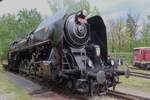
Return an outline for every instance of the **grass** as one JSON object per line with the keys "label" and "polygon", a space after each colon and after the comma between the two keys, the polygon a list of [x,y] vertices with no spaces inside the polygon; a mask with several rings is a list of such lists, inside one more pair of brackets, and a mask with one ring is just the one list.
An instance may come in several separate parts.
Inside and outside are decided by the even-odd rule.
{"label": "grass", "polygon": [[[134,67],[131,65],[128,66],[130,71],[133,72],[131,71],[136,72],[142,73],[149,74],[150,74],[150,70],[146,70]],[[125,69],[125,65],[121,66],[120,65],[119,70],[120,70],[124,71]],[[134,68],[136,69],[131,69]]]}
{"label": "grass", "polygon": [[[124,76],[121,76],[120,78],[120,82],[122,82],[121,85],[126,87],[133,88],[133,89],[145,92],[149,92],[150,94],[150,80],[146,79],[144,79],[136,77],[131,77],[126,79]],[[119,53],[110,53],[111,56],[115,58],[122,58],[124,61],[124,63],[128,63],[129,65],[129,67],[133,67],[132,64],[132,52],[121,52]],[[150,70],[142,70],[138,68],[134,69],[129,68],[130,71],[132,71],[141,73],[150,74]],[[119,69],[120,70],[125,70],[126,68],[124,66],[120,66]]]}
{"label": "grass", "polygon": [[150,94],[150,80],[140,78],[134,77],[126,78],[123,76],[121,76],[120,79],[121,85],[123,85],[123,86],[131,88],[145,92],[149,92]]}
{"label": "grass", "polygon": [[26,91],[21,88],[18,87],[14,84],[9,81],[7,76],[6,75],[6,74],[1,64],[0,67],[0,99],[2,99],[2,97],[10,98],[7,100],[30,100],[31,98]]}
{"label": "grass", "polygon": [[[121,85],[123,85],[123,86],[131,88],[145,92],[149,92],[150,94],[150,80],[146,79],[144,79],[137,77],[130,76],[129,78],[124,78],[126,77],[122,76],[120,78]],[[138,72],[141,73],[150,74],[150,71],[146,70],[142,70],[137,68],[139,70],[133,69],[131,69],[129,68],[130,71]],[[125,67],[124,66],[120,66],[119,69],[120,70],[125,70]],[[131,65],[129,65],[129,67],[134,67]]]}
{"label": "grass", "polygon": [[110,56],[114,58],[122,58],[125,64],[127,62],[128,63],[132,63],[132,52],[118,52],[120,53],[117,52],[115,53],[109,53]]}
{"label": "grass", "polygon": [[137,72],[141,73],[150,74],[150,70],[146,70],[138,68],[135,69],[129,68],[131,72],[134,71],[132,72]]}

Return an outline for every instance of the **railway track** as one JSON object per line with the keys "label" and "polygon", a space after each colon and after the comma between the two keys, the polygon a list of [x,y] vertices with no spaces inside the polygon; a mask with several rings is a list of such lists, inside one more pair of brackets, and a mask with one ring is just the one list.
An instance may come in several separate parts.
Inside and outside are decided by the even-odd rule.
{"label": "railway track", "polygon": [[143,78],[148,79],[150,79],[150,74],[138,72],[136,71],[132,71],[135,70],[141,70],[148,71],[143,69],[138,69],[134,67],[127,67],[131,70],[130,74],[131,76]]}
{"label": "railway track", "polygon": [[[88,96],[84,96],[76,94],[75,96],[75,94],[71,94],[71,92],[69,92],[64,89],[60,90],[58,86],[55,87],[55,85],[51,85],[51,88],[47,90],[43,90],[45,91],[41,90],[33,91],[33,92],[29,94],[32,96],[33,96],[45,94],[48,93],[46,94],[50,93],[48,94],[52,94],[54,93],[53,92],[57,94],[54,94],[54,95],[58,94],[62,94],[58,96],[62,97],[60,96],[67,98],[75,100],[89,100]],[[150,100],[149,98],[141,97],[133,95],[128,94],[115,91],[108,91],[108,96],[112,96],[110,97],[115,96],[112,98],[118,98],[122,100],[122,99],[125,100]],[[27,79],[28,79],[28,78],[22,75],[18,74],[15,75],[18,75]],[[51,90],[53,91],[52,93],[48,91]],[[30,81],[36,80],[37,79],[34,79]],[[41,83],[44,85],[44,82]],[[37,84],[37,81],[36,82]]]}
{"label": "railway track", "polygon": [[131,76],[143,78],[148,79],[150,79],[150,74],[143,73],[131,71],[130,74]]}
{"label": "railway track", "polygon": [[142,97],[135,95],[124,93],[122,92],[109,90],[107,94],[111,96],[118,97],[119,99],[128,100],[150,100],[150,98]]}
{"label": "railway track", "polygon": [[130,69],[137,70],[150,71],[150,70],[142,68],[134,67],[127,67]]}

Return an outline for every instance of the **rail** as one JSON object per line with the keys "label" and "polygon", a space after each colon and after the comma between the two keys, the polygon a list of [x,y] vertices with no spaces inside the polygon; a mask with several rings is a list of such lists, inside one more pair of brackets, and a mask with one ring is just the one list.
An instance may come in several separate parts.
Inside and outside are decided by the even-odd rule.
{"label": "rail", "polygon": [[150,70],[142,68],[134,67],[129,67],[129,69],[137,70],[150,71]]}
{"label": "rail", "polygon": [[110,96],[114,96],[120,98],[118,99],[131,100],[150,100],[150,98],[143,97],[135,95],[124,93],[122,92],[109,90],[107,94]]}
{"label": "rail", "polygon": [[148,79],[150,79],[150,74],[143,73],[137,72],[135,72],[131,71],[130,74],[131,76],[143,78]]}

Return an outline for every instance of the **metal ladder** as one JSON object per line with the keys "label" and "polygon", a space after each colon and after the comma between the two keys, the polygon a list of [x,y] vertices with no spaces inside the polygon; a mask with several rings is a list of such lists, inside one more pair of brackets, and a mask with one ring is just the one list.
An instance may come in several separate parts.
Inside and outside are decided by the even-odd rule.
{"label": "metal ladder", "polygon": [[87,60],[85,48],[84,47],[81,49],[77,49],[71,48],[71,52],[72,52],[75,60],[78,67],[76,68],[79,68],[81,71],[82,74],[85,69],[86,71],[86,60]]}
{"label": "metal ladder", "polygon": [[67,55],[67,50],[63,50],[63,55],[62,59],[63,57],[63,62],[62,63],[64,67],[65,69],[67,65],[70,70],[71,68],[71,66],[68,60]]}
{"label": "metal ladder", "polygon": [[86,60],[87,60],[85,48],[84,46],[81,50],[81,55],[82,61],[84,62],[84,66],[86,69]]}

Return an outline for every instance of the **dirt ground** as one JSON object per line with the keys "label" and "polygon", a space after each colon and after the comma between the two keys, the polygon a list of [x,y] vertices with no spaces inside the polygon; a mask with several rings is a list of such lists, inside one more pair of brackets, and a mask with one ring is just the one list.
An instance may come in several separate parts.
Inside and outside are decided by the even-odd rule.
{"label": "dirt ground", "polygon": [[[17,85],[18,87],[23,89],[27,91],[30,96],[31,96],[32,100],[116,100],[118,99],[114,98],[104,95],[105,96],[95,96],[91,98],[88,97],[88,98],[84,96],[84,97],[76,95],[72,95],[64,93],[64,94],[61,92],[57,92],[47,88],[42,88],[44,87],[27,79],[18,75],[8,72],[6,72],[7,78],[8,76],[9,81]],[[123,85],[118,85],[116,89],[117,90],[122,92],[129,93],[136,95],[142,96],[150,98],[149,93],[141,92],[140,90],[136,90],[122,86]],[[14,94],[9,94],[12,95]]]}
{"label": "dirt ground", "polygon": [[50,89],[46,89],[44,86],[44,88],[40,85],[33,82],[21,76],[8,72],[6,72],[7,78],[8,76],[9,81],[17,85],[18,87],[23,89],[27,91],[30,96],[31,96],[32,100],[117,100],[113,98],[108,96],[95,96],[91,98],[90,97],[86,98],[88,97],[77,96],[79,95],[73,95],[72,93],[72,95],[64,93],[65,94],[58,92],[54,91]]}

